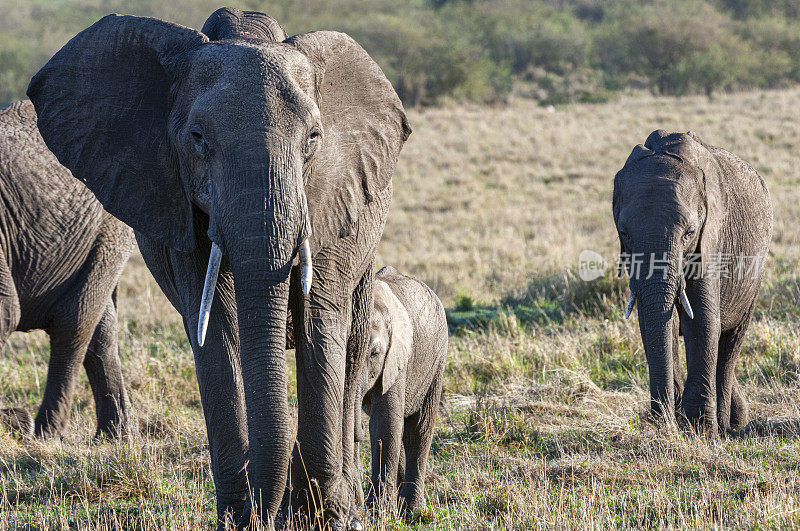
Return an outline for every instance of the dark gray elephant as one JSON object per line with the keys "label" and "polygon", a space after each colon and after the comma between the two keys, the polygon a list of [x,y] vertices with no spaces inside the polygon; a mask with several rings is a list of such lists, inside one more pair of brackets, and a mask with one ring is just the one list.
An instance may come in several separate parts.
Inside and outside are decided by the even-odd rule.
{"label": "dark gray elephant", "polygon": [[[637,303],[641,333],[649,366],[652,410],[657,415],[673,415],[673,407],[681,408],[684,416],[703,433],[741,429],[747,422],[748,407],[735,375],[735,367],[756,301],[772,230],[772,205],[764,180],[750,165],[723,149],[707,145],[694,134],[668,134],[661,130],[651,133],[644,145],[635,147],[622,170],[614,178],[613,213],[620,240],[622,255],[631,276],[628,314]],[[684,335],[688,372],[685,385],[679,363],[678,334]]]}
{"label": "dark gray elephant", "polygon": [[36,114],[30,101],[21,101],[0,110],[0,350],[13,331],[45,330],[50,337],[51,352],[43,400],[34,422],[27,411],[16,409],[0,412],[5,423],[23,432],[33,432],[38,436],[54,436],[60,434],[68,420],[78,374],[82,363],[86,371],[96,404],[97,433],[113,434],[128,431],[130,408],[121,370],[117,338],[116,288],[123,268],[133,247],[133,231],[105,211],[91,192],[64,168],[47,148],[36,127]]}
{"label": "dark gray elephant", "polygon": [[[359,405],[369,416],[371,455],[371,485],[368,501],[371,506],[378,500],[394,501],[393,493],[398,485],[400,508],[404,511],[414,511],[424,505],[424,486],[426,466],[438,413],[448,346],[448,330],[444,308],[435,293],[421,281],[401,274],[391,267],[385,267],[378,272],[375,282],[374,303],[370,327],[369,360],[362,373],[361,385],[363,400]],[[359,421],[356,425],[356,441],[364,439]]]}
{"label": "dark gray elephant", "polygon": [[209,440],[219,515],[274,517],[284,496],[292,441],[287,396],[286,346],[287,306],[291,306],[297,364],[299,421],[291,473],[291,497],[295,507],[324,508],[326,518],[346,519],[355,489],[352,434],[356,377],[366,358],[368,317],[372,302],[373,255],[381,236],[392,193],[391,179],[399,152],[410,131],[402,105],[382,71],[359,45],[342,32],[314,32],[285,39],[277,23],[266,15],[226,9],[211,15],[205,33],[156,19],[109,15],[74,37],[34,77],[27,92],[36,106],[41,134],[55,155],[96,194],[107,210],[134,228],[145,261],[168,299],[182,315],[194,355]]}

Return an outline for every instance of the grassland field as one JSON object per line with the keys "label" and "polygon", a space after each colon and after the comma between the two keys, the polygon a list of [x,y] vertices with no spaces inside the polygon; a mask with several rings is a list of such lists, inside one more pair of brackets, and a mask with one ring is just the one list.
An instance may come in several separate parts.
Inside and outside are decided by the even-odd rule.
{"label": "grassland field", "polygon": [[[626,284],[611,273],[589,283],[575,275],[579,251],[591,248],[612,261],[618,248],[611,213],[612,178],[632,149],[654,129],[697,132],[707,142],[727,148],[752,163],[767,180],[775,206],[775,231],[759,302],[737,371],[756,417],[800,416],[799,273],[800,247],[800,89],[703,97],[661,98],[640,94],[625,95],[609,103],[544,108],[522,99],[501,107],[452,105],[408,112],[414,132],[402,152],[394,181],[394,199],[377,260],[426,281],[442,298],[453,324],[443,403],[428,473],[428,507],[407,522],[389,511],[363,515],[368,529],[500,529],[650,527],[800,528],[800,440],[790,435],[705,440],[671,427],[657,427],[647,422],[647,369],[635,314],[625,321]],[[140,434],[124,442],[94,441],[94,405],[85,375],[81,375],[70,423],[61,441],[19,440],[0,432],[0,529],[191,529],[214,524],[214,492],[192,355],[179,319],[136,254],[123,273],[119,302],[121,355]],[[46,334],[15,334],[0,358],[0,405],[38,409],[50,355]]]}

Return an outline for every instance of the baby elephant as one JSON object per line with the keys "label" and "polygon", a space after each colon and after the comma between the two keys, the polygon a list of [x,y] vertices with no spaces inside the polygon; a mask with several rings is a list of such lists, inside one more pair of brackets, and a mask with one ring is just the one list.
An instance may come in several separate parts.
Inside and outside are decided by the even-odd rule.
{"label": "baby elephant", "polygon": [[43,401],[34,422],[29,412],[21,409],[0,410],[0,422],[15,431],[44,437],[60,434],[68,419],[80,365],[85,368],[95,401],[99,433],[111,434],[130,430],[129,407],[118,353],[116,289],[123,268],[133,247],[132,230],[106,212],[90,190],[72,175],[47,148],[37,128],[37,116],[30,101],[21,101],[0,110],[0,351],[13,331],[45,330],[50,338],[50,359]]}
{"label": "baby elephant", "polygon": [[[401,511],[413,511],[423,505],[425,472],[439,406],[448,345],[448,330],[443,306],[433,291],[419,280],[398,273],[394,268],[384,267],[376,275],[370,330],[369,358],[360,382],[363,397],[362,408],[369,416],[372,471],[368,504],[373,505],[385,495],[390,496],[390,503],[394,503],[393,494],[399,483],[399,499]],[[356,421],[356,441],[364,439],[360,424]]]}

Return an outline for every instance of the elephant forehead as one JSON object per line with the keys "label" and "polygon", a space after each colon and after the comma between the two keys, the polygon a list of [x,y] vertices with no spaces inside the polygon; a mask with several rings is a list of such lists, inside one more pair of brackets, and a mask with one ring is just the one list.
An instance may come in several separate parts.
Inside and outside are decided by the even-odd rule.
{"label": "elephant forehead", "polygon": [[194,112],[198,117],[207,114],[219,121],[224,113],[233,117],[235,123],[249,122],[253,119],[260,120],[278,127],[289,127],[293,121],[292,116],[300,116],[303,121],[311,121],[320,113],[312,98],[314,82],[314,71],[307,57],[286,45],[245,41],[224,41],[205,44],[191,57],[191,71],[185,86],[194,101]]}
{"label": "elephant forehead", "polygon": [[312,95],[315,82],[314,69],[307,57],[293,48],[280,43],[263,43],[255,41],[223,41],[209,43],[199,48],[190,59],[190,81],[201,87],[224,86],[232,91],[245,92],[262,88],[288,92],[299,90],[308,95]]}
{"label": "elephant forehead", "polygon": [[310,81],[313,70],[309,60],[306,56],[292,47],[281,43],[270,43],[251,40],[210,41],[197,49],[192,58],[193,69],[203,71],[207,76],[213,74],[244,77],[251,79],[269,77],[273,75],[279,75],[283,77],[305,77],[304,81]]}
{"label": "elephant forehead", "polygon": [[678,159],[671,155],[655,154],[641,160],[625,169],[627,185],[634,188],[638,185],[646,187],[660,187],[672,189],[678,192],[685,192],[702,186],[702,171],[695,165]]}

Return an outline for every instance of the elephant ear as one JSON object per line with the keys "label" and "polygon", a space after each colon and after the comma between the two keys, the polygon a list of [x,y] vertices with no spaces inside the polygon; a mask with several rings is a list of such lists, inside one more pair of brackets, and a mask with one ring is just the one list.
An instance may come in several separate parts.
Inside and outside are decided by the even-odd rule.
{"label": "elephant ear", "polygon": [[255,39],[273,42],[281,42],[287,38],[285,31],[275,19],[264,13],[253,11],[243,11],[236,8],[225,7],[217,10],[207,19],[201,30],[211,41],[230,39]]}
{"label": "elephant ear", "polygon": [[352,233],[354,227],[365,206],[380,197],[389,188],[399,152],[411,131],[400,99],[380,68],[356,42],[346,34],[328,31],[319,31],[291,37],[284,42],[307,56],[316,70],[316,96],[322,119],[323,129],[322,141],[306,170],[306,192],[312,229],[312,246],[318,249]]}
{"label": "elephant ear", "polygon": [[109,15],[75,36],[33,77],[27,93],[36,108],[39,130],[48,147],[76,178],[84,182],[108,211],[122,221],[159,243],[181,251],[194,249],[192,206],[178,174],[177,163],[172,156],[167,130],[170,107],[170,91],[185,53],[207,41],[206,37],[195,30],[155,19],[129,16]]}
{"label": "elephant ear", "polygon": [[715,257],[720,251],[720,234],[727,209],[727,203],[721,183],[722,169],[718,160],[709,146],[699,139],[696,134],[689,132],[684,135],[686,142],[684,154],[688,163],[696,166],[701,171],[702,177],[703,192],[705,201],[705,218],[700,233],[698,245],[703,274],[706,274],[711,264],[719,258]]}
{"label": "elephant ear", "polygon": [[389,347],[384,360],[382,375],[382,393],[385,394],[393,385],[402,371],[404,371],[411,357],[413,344],[413,326],[409,315],[405,307],[393,292],[387,283],[376,279],[375,284],[376,295],[382,297],[386,304],[390,322],[390,338]]}

